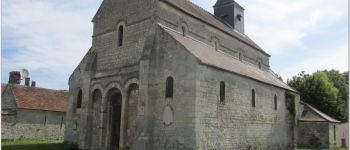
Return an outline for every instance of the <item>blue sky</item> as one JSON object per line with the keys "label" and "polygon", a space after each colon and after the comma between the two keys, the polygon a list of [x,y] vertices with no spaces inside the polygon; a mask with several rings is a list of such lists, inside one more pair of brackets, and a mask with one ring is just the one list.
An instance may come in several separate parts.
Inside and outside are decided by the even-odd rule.
{"label": "blue sky", "polygon": [[[2,0],[2,68],[1,79],[3,84],[8,81],[8,72],[25,68],[29,70],[31,79],[37,81],[37,85],[41,87],[60,89],[68,89],[68,80],[69,76],[80,61],[91,45],[92,25],[91,20],[103,0]],[[267,0],[235,0],[245,8],[245,18],[246,34],[271,55],[270,65],[272,70],[287,80],[301,71],[311,73],[317,70],[334,69],[344,71],[348,70],[348,4],[347,0]],[[213,12],[212,7],[217,0],[191,0],[208,11]]]}

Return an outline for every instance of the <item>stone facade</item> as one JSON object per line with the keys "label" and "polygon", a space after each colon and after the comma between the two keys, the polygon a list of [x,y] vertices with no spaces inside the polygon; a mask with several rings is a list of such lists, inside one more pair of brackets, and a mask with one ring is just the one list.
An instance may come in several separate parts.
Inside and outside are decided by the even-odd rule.
{"label": "stone facade", "polygon": [[301,148],[318,148],[327,149],[337,147],[336,144],[336,139],[337,125],[335,124],[320,122],[299,122],[298,131],[298,147]]}
{"label": "stone facade", "polygon": [[2,140],[30,139],[39,140],[63,140],[65,126],[68,92],[56,90],[25,86],[14,84],[2,84],[1,88],[2,92],[1,99],[1,105],[2,109],[1,116],[1,135]]}
{"label": "stone facade", "polygon": [[10,115],[2,115],[1,120],[2,124],[1,125],[1,130],[2,140],[30,139],[41,140],[63,140],[64,135],[65,123],[65,112],[56,112],[36,110],[19,109],[16,114]]}
{"label": "stone facade", "polygon": [[340,141],[340,137],[339,132],[341,129],[344,133],[344,129],[347,129],[347,127],[341,127],[340,121],[336,120],[321,112],[315,108],[305,102],[301,101],[300,103],[298,129],[298,148],[307,148],[318,149],[322,148],[327,149],[331,148],[340,147],[338,141]]}
{"label": "stone facade", "polygon": [[336,141],[337,147],[347,148],[349,147],[348,143],[349,145],[349,124],[347,123],[340,123],[342,124],[338,124],[337,126]]}
{"label": "stone facade", "polygon": [[[187,0],[172,1],[168,0],[119,0],[104,0],[93,20],[94,26],[93,45],[69,79],[70,90],[65,137],[65,142],[78,144],[80,149],[100,150],[129,149],[165,150],[172,149],[184,150],[189,149],[292,149],[296,140],[296,113],[298,109],[299,97],[296,91],[289,87],[277,78],[269,68],[269,55],[260,48],[246,36],[235,31],[219,21],[212,15]],[[206,16],[215,23],[223,27],[213,26],[199,18],[194,12]],[[252,107],[252,90],[255,90],[256,105]],[[224,95],[220,94],[220,82],[224,82]],[[198,53],[204,47],[208,52]],[[234,66],[231,61],[239,66]],[[220,98],[224,98],[224,104]],[[95,95],[100,92],[100,96]]]}

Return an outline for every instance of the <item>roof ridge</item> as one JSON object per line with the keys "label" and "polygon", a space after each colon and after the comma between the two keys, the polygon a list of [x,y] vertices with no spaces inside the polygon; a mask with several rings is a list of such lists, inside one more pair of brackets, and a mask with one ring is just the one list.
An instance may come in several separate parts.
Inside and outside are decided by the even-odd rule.
{"label": "roof ridge", "polygon": [[[22,85],[18,84],[14,84],[14,86],[17,86],[21,88],[30,88],[34,89],[47,90],[54,91],[63,92],[67,92],[67,90],[61,89],[53,89],[41,87],[35,87]],[[5,84],[3,85],[7,85],[9,84]]]}

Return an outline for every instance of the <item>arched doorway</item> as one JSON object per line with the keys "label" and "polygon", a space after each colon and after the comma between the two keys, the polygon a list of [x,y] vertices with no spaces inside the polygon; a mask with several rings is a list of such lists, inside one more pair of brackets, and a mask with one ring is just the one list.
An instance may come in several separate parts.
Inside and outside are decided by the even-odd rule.
{"label": "arched doorway", "polygon": [[121,124],[122,104],[122,97],[121,93],[119,89],[111,89],[109,93],[108,91],[108,112],[109,118],[108,116],[109,134],[109,144],[110,150],[117,150],[119,149],[120,139],[120,134],[121,136],[120,130]]}

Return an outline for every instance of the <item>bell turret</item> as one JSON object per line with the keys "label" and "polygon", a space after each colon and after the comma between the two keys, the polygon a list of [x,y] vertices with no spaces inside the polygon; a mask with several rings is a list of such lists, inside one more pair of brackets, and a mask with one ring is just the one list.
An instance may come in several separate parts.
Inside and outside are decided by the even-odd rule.
{"label": "bell turret", "polygon": [[214,6],[214,15],[219,18],[227,24],[229,25],[235,30],[243,34],[244,34],[244,8],[238,4],[238,3],[233,0],[218,0]]}

